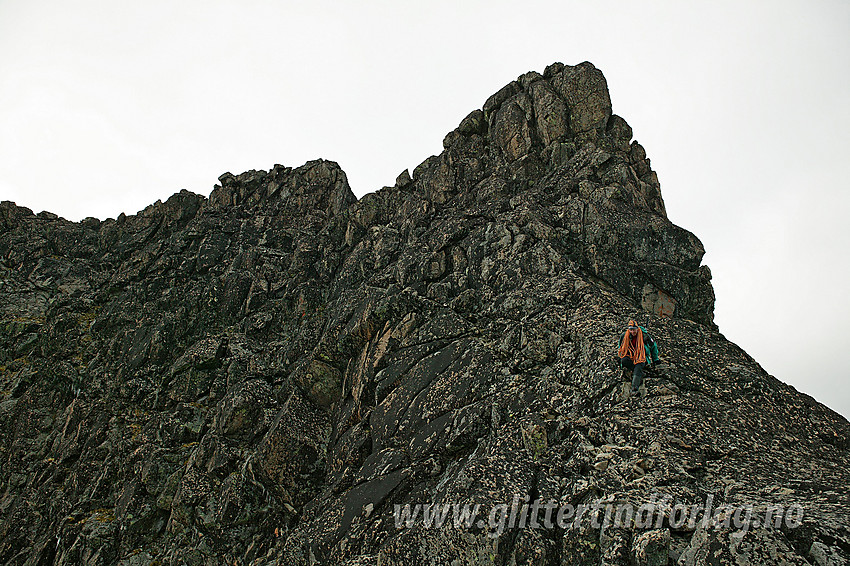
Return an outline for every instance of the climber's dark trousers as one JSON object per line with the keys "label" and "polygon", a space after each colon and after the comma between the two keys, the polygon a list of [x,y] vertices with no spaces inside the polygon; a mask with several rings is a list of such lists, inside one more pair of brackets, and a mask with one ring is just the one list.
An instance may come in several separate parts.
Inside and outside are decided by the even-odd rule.
{"label": "climber's dark trousers", "polygon": [[642,383],[644,370],[645,366],[645,362],[634,364],[632,359],[628,357],[620,358],[620,366],[626,369],[633,371],[632,384],[633,390],[637,390]]}

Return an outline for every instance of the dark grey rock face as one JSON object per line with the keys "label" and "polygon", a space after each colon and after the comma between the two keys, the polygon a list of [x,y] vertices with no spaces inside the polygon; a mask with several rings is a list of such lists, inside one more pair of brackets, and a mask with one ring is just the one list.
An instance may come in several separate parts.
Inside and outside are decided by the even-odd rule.
{"label": "dark grey rock face", "polygon": [[[850,560],[848,421],[765,373],[753,359],[718,333],[713,321],[713,294],[700,240],[667,220],[657,178],[625,120],[613,114],[605,79],[589,62],[524,74],[495,94],[444,138],[444,152],[399,175],[395,185],[355,200],[338,165],[325,161],[224,176],[208,199],[185,191],[129,217],[73,223],[7,203],[0,204],[0,563],[29,565],[278,564],[843,564]],[[628,318],[637,318],[658,340],[667,365],[647,376],[648,395],[623,399],[614,354]],[[481,504],[480,523],[428,527],[421,521],[398,525],[404,504]],[[661,510],[652,523],[555,521],[556,509],[639,507],[649,501]],[[801,512],[765,526],[736,527],[728,516],[746,506]],[[537,500],[553,506],[542,527],[489,519]],[[673,503],[702,509],[707,502],[727,510],[682,523]]]}

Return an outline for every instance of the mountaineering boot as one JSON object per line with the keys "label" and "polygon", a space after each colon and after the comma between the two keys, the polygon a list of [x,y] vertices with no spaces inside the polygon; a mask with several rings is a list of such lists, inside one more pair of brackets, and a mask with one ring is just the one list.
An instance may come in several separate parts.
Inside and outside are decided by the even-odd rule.
{"label": "mountaineering boot", "polygon": [[645,384],[641,384],[638,391],[639,391],[641,398],[645,398],[648,394],[648,392],[647,388]]}

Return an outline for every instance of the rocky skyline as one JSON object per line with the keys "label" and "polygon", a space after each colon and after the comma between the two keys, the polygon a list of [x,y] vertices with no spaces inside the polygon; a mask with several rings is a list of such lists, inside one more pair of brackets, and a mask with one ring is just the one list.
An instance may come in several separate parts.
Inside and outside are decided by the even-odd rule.
{"label": "rocky skyline", "polygon": [[[715,319],[725,336],[752,354],[766,370],[850,418],[850,388],[841,354],[844,321],[850,319],[850,301],[843,291],[850,272],[844,219],[850,211],[850,192],[842,164],[850,149],[850,115],[843,102],[850,97],[846,62],[850,57],[850,4],[834,0],[690,3],[659,0],[648,6],[616,1],[589,3],[548,0],[405,3],[247,3],[151,0],[138,6],[91,0],[60,4],[7,0],[0,4],[0,184],[0,197],[37,212],[45,210],[76,222],[90,215],[103,220],[136,212],[183,189],[207,196],[221,173],[271,168],[276,162],[294,166],[325,156],[340,164],[357,198],[393,183],[399,172],[442,150],[442,138],[471,110],[525,69],[541,70],[554,59],[574,64],[587,59],[603,70],[617,101],[616,113],[627,118],[660,174],[669,219],[699,235],[714,275]],[[797,348],[787,348],[782,338],[793,331]]]}
{"label": "rocky skyline", "polygon": [[[755,360],[717,331],[710,271],[699,238],[668,220],[658,178],[626,120],[613,112],[606,79],[592,64],[554,64],[508,83],[446,135],[441,153],[400,174],[394,185],[356,199],[340,166],[327,160],[221,176],[209,198],[185,191],[132,216],[75,223],[4,202],[0,207],[0,300],[3,304],[0,418],[3,466],[0,478],[0,562],[15,564],[448,564],[841,564],[850,561],[848,420],[766,373]],[[714,511],[692,523],[678,521],[672,507],[659,506],[658,522],[551,523],[542,529],[474,522],[457,528],[398,523],[403,506],[477,504],[490,511],[517,501],[584,509],[634,509],[659,500]],[[636,318],[656,336],[667,364],[647,377],[648,396],[624,398],[613,353],[629,318]],[[740,528],[728,516],[747,507],[757,516],[782,508],[783,521]]]}

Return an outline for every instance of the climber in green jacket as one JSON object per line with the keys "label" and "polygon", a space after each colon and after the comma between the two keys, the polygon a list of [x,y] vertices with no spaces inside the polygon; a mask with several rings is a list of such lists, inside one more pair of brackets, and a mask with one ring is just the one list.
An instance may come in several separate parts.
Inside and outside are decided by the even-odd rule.
{"label": "climber in green jacket", "polygon": [[628,371],[632,370],[631,393],[633,394],[639,391],[641,387],[645,368],[660,361],[657,345],[646,329],[638,325],[635,320],[631,320],[620,344],[618,352],[619,364],[623,369],[624,377],[626,377]]}

